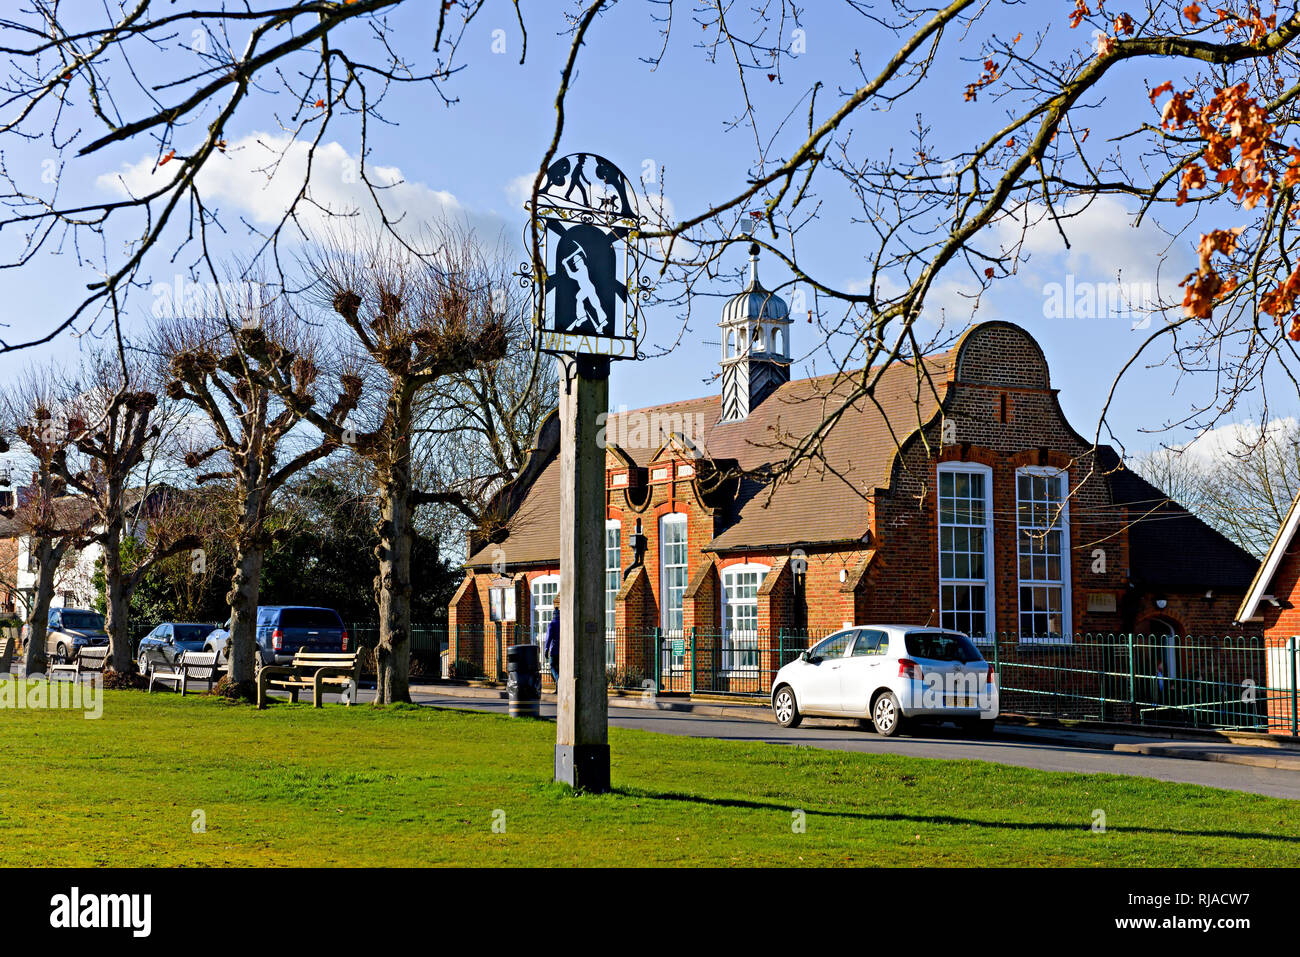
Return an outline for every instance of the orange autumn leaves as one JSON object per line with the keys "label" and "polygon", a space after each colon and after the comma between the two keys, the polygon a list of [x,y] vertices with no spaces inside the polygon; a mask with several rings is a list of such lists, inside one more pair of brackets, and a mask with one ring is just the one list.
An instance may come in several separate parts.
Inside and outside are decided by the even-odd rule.
{"label": "orange autumn leaves", "polygon": [[[1268,109],[1252,96],[1249,81],[1213,90],[1214,94],[1197,108],[1193,103],[1195,90],[1175,91],[1169,80],[1149,91],[1152,105],[1164,94],[1171,96],[1161,111],[1161,128],[1180,131],[1191,125],[1205,144],[1198,157],[1184,164],[1178,179],[1177,206],[1182,206],[1193,192],[1207,189],[1213,181],[1245,210],[1271,206],[1278,188],[1288,189],[1300,181],[1300,149],[1277,142]],[[1215,264],[1215,256],[1230,260],[1238,251],[1244,226],[1230,229],[1215,229],[1201,236],[1197,249],[1198,269],[1183,280],[1185,315],[1194,318],[1211,317],[1215,301],[1235,290],[1241,281],[1234,266],[1221,271]],[[1300,266],[1259,298],[1259,308],[1280,324],[1287,324],[1290,338],[1300,340],[1300,316],[1295,315],[1300,299]],[[1226,37],[1255,44],[1276,28],[1276,14],[1264,16],[1252,3],[1243,15],[1218,7],[1214,24]],[[1104,32],[1097,34],[1097,55],[1102,58],[1113,53],[1121,36],[1134,34],[1134,21],[1127,13],[1112,17],[1113,36]],[[1193,29],[1204,29],[1202,5],[1194,0],[1181,8],[1181,20]],[[1092,15],[1088,0],[1075,0],[1069,19],[1072,30]],[[1100,2],[1097,13],[1104,15]]]}
{"label": "orange autumn leaves", "polygon": [[[1194,90],[1176,91],[1168,80],[1149,91],[1152,104],[1165,93],[1171,94],[1161,111],[1161,126],[1168,131],[1194,127],[1204,143],[1199,159],[1190,161],[1182,169],[1176,203],[1183,206],[1192,191],[1205,189],[1213,179],[1245,210],[1271,205],[1278,187],[1288,188],[1300,182],[1300,149],[1278,143],[1267,109],[1251,95],[1248,81],[1215,90],[1212,96],[1197,108],[1193,107]],[[1184,280],[1184,313],[1191,318],[1209,318],[1216,299],[1235,290],[1239,280],[1231,274],[1221,275],[1213,260],[1217,254],[1229,259],[1236,252],[1243,227],[1228,230],[1216,229],[1202,236],[1198,248],[1198,269]],[[1300,268],[1260,298],[1260,309],[1281,323],[1290,317],[1289,336],[1300,340],[1300,317],[1293,317],[1300,291]]]}

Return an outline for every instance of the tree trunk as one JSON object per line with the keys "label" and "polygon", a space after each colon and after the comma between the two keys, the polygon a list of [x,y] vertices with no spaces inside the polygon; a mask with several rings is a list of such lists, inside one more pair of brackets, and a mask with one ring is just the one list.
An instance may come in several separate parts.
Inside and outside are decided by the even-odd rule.
{"label": "tree trunk", "polygon": [[33,539],[28,548],[35,548],[38,567],[36,592],[30,605],[24,649],[24,665],[23,672],[26,677],[45,674],[48,665],[46,652],[48,615],[53,595],[55,578],[61,554],[57,555],[52,542],[48,539],[37,540]]}
{"label": "tree trunk", "polygon": [[231,682],[243,687],[246,693],[252,693],[255,677],[256,625],[260,588],[260,579],[266,546],[263,528],[265,493],[255,475],[245,476],[244,502],[236,548],[235,565],[227,601],[231,611],[228,653],[228,675]]}
{"label": "tree trunk", "polygon": [[239,685],[248,685],[249,691],[255,678],[256,624],[264,549],[258,546],[241,547],[237,555],[231,586],[227,599],[231,612],[228,653],[228,673],[230,681]]}
{"label": "tree trunk", "polygon": [[129,619],[121,565],[121,528],[119,523],[112,523],[106,530],[105,537],[102,544],[103,552],[105,587],[105,629],[109,636],[109,664],[112,670],[124,674],[132,670]]}
{"label": "tree trunk", "polygon": [[[394,455],[395,465],[381,476],[379,543],[376,549],[379,565],[376,594],[379,610],[379,641],[376,651],[377,680],[376,703],[409,702],[409,673],[411,606],[411,488],[409,440],[399,443]],[[401,433],[409,437],[408,428]]]}

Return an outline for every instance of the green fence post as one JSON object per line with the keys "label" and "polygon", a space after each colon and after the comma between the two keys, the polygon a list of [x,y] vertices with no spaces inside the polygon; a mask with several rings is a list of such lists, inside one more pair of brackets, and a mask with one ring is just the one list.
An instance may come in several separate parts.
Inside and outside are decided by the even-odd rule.
{"label": "green fence post", "polygon": [[1291,647],[1291,737],[1296,737],[1296,636],[1292,635],[1287,641],[1287,645]]}
{"label": "green fence post", "polygon": [[656,694],[663,692],[662,660],[662,651],[660,633],[660,628],[654,627],[651,635],[652,645],[652,672],[654,679],[654,688]]}
{"label": "green fence post", "polygon": [[690,631],[689,646],[688,650],[690,657],[691,663],[689,688],[692,695],[696,693],[696,675],[697,663],[696,654],[697,648],[695,639],[696,635],[696,629],[694,625]]}
{"label": "green fence post", "polygon": [[1135,680],[1135,669],[1133,633],[1128,633],[1127,637],[1129,676],[1129,689],[1130,721],[1134,721],[1137,716]]}

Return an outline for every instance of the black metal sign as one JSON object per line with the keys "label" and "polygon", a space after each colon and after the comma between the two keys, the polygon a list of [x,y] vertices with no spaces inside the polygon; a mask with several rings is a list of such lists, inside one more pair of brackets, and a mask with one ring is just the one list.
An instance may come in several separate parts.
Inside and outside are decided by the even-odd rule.
{"label": "black metal sign", "polygon": [[639,273],[639,251],[634,233],[643,226],[634,191],[625,174],[609,160],[592,153],[576,153],[556,160],[548,169],[535,203],[530,210],[540,231],[542,274],[535,277],[530,264],[523,264],[523,282],[534,289],[535,342],[540,351],[557,354],[602,356],[612,359],[636,359],[641,327],[639,303],[650,295],[648,283]]}

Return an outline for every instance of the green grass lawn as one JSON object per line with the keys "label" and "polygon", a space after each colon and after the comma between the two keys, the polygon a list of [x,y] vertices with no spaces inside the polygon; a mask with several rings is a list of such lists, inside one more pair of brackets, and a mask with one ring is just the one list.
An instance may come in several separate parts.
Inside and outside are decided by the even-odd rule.
{"label": "green grass lawn", "polygon": [[[1295,802],[1128,777],[1049,773],[977,762],[931,760],[677,737],[611,728],[614,794],[579,796],[551,783],[554,724],[418,707],[275,706],[264,712],[212,698],[106,691],[103,718],[89,721],[76,711],[0,710],[0,865],[434,865],[1300,865]],[[1106,833],[1092,832],[1094,808],[1106,812]],[[206,832],[192,833],[193,811],[204,811]],[[795,809],[806,812],[806,832],[793,831]],[[497,811],[504,812],[504,834],[492,830]]]}

